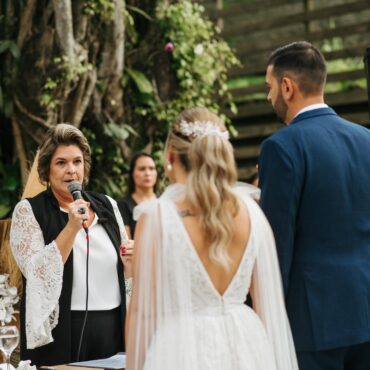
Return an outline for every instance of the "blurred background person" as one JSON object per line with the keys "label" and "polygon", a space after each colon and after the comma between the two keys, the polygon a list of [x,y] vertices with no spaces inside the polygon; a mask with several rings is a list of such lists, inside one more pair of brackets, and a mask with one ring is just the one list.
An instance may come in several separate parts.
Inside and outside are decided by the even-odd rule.
{"label": "blurred background person", "polygon": [[130,164],[128,180],[128,195],[122,199],[118,201],[118,206],[124,222],[127,234],[130,239],[133,239],[136,223],[133,217],[133,209],[139,204],[145,201],[155,199],[156,195],[155,191],[157,179],[157,169],[153,157],[145,152],[138,152],[133,155]]}
{"label": "blurred background person", "polygon": [[[87,183],[91,164],[90,147],[82,132],[74,126],[67,124],[59,124],[48,131],[40,148],[38,166],[38,175],[40,180],[48,185],[46,190],[33,197],[24,199],[17,204],[13,213],[10,235],[10,243],[13,254],[23,275],[23,293],[21,305],[21,360],[29,359],[37,366],[69,363],[73,361],[103,358],[121,351],[124,345],[123,334],[126,307],[125,302],[124,266],[120,259],[120,245],[127,240],[121,216],[115,201],[107,196],[93,192],[82,191],[81,199],[74,200],[69,189],[71,181],[77,181],[77,185]],[[125,270],[129,273],[130,260],[126,258]]]}

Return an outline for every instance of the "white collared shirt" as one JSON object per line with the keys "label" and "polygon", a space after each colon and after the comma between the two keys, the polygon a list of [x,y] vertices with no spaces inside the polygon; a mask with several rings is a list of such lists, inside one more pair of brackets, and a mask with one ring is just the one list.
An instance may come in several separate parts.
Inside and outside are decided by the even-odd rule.
{"label": "white collared shirt", "polygon": [[294,118],[295,118],[300,114],[309,111],[322,108],[327,108],[328,106],[327,104],[323,103],[317,103],[315,104],[309,105],[303,108],[296,114]]}
{"label": "white collared shirt", "polygon": [[[109,310],[115,308],[120,305],[121,301],[120,291],[117,270],[118,257],[113,244],[103,226],[98,223],[99,216],[95,212],[95,217],[89,229],[90,248],[89,263],[89,295],[88,310]],[[81,228],[77,234],[74,242],[73,251],[73,283],[71,303],[71,310],[85,310],[86,290],[86,236],[85,231]]]}

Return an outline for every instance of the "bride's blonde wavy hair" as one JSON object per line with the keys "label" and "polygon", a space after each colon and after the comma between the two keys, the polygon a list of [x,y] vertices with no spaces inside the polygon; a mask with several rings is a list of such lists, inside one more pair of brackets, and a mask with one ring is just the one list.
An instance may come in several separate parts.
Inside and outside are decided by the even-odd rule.
{"label": "bride's blonde wavy hair", "polygon": [[237,179],[237,173],[232,145],[229,140],[219,135],[204,135],[200,134],[190,135],[182,130],[181,123],[185,122],[189,124],[196,122],[197,125],[214,125],[220,132],[226,132],[225,125],[219,117],[205,108],[193,108],[184,110],[177,118],[168,136],[167,144],[174,151],[178,153],[181,164],[188,173],[187,184],[187,196],[192,205],[199,215],[206,235],[210,243],[208,254],[211,260],[223,266],[228,271],[230,263],[230,258],[227,252],[227,247],[231,239],[233,231],[233,219],[239,210],[237,198],[231,190]]}

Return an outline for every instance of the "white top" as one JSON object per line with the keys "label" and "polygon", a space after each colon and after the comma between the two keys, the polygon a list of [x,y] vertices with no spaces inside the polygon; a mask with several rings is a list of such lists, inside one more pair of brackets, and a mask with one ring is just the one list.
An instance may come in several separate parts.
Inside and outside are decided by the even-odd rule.
{"label": "white top", "polygon": [[[121,302],[120,290],[116,266],[118,262],[118,257],[114,247],[108,235],[102,225],[98,223],[99,216],[96,213],[93,222],[89,228],[90,249],[89,256],[89,289],[88,310],[109,310],[118,307]],[[76,236],[73,248],[73,282],[72,289],[71,310],[85,310],[86,304],[86,233],[82,228]]]}

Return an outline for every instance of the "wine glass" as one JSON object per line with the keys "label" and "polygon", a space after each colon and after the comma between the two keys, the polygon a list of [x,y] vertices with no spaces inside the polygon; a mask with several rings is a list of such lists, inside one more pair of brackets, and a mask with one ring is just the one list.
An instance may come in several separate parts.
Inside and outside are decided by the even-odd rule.
{"label": "wine glass", "polygon": [[0,326],[0,350],[6,355],[7,370],[10,370],[10,361],[11,355],[13,351],[17,346],[19,342],[19,333],[17,327],[13,325],[9,325],[11,326]]}

